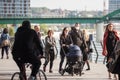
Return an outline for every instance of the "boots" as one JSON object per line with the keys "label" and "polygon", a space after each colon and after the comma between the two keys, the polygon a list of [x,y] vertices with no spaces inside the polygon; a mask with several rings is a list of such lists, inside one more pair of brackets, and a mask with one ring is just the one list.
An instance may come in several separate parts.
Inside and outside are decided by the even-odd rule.
{"label": "boots", "polygon": [[52,69],[53,65],[53,62],[51,60],[50,64],[49,73],[53,73]]}
{"label": "boots", "polygon": [[53,73],[53,72],[50,68],[49,73]]}
{"label": "boots", "polygon": [[44,64],[43,69],[43,71],[46,72],[46,66]]}
{"label": "boots", "polygon": [[86,70],[90,70],[90,66],[88,61],[86,61],[86,63],[88,67]]}

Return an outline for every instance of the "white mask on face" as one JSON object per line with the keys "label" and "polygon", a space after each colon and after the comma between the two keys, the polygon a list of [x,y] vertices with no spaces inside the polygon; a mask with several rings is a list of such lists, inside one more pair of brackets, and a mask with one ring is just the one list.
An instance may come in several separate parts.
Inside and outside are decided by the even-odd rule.
{"label": "white mask on face", "polygon": [[75,27],[77,31],[78,30],[81,29],[79,27]]}

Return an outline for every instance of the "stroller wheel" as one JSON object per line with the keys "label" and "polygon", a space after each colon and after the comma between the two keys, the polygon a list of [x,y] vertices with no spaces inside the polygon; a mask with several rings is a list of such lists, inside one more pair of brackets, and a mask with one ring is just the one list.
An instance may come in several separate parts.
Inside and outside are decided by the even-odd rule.
{"label": "stroller wheel", "polygon": [[83,75],[82,74],[83,67],[83,63],[80,63],[79,70],[79,76]]}

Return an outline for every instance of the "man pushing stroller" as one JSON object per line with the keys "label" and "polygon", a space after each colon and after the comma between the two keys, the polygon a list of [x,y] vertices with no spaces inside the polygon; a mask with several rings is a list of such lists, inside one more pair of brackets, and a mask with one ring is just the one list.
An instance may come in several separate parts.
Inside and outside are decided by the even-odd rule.
{"label": "man pushing stroller", "polygon": [[71,28],[70,34],[72,41],[73,45],[75,45],[79,46],[80,50],[81,49],[83,56],[83,61],[85,61],[85,52],[89,51],[88,50],[86,42],[84,38],[83,32],[80,30],[80,24],[79,23],[75,23],[75,26]]}
{"label": "man pushing stroller", "polygon": [[[69,40],[70,40],[69,44],[71,44],[72,43],[73,45],[76,45],[77,47],[79,47],[80,50],[77,51],[80,51],[81,50],[80,55],[82,53],[83,57],[82,59],[84,61],[84,52],[87,51],[87,45],[86,45],[86,42],[85,43],[84,37],[82,31],[79,29],[80,28],[80,24],[78,23],[75,24],[75,26],[71,28],[71,31],[69,32]],[[62,52],[65,53],[64,56],[65,57],[66,53],[69,53],[69,52],[71,49],[70,48],[67,48],[67,50],[65,52],[64,49],[62,47],[61,50]],[[64,60],[63,59],[61,59],[61,62],[60,62],[59,72],[61,71],[61,62],[62,62],[62,65]],[[65,32],[65,30],[62,31]],[[61,58],[64,58],[61,56]],[[84,65],[84,62],[83,65]],[[68,33],[68,32],[67,33]],[[67,46],[66,46],[67,47]],[[75,46],[74,47],[75,47]],[[71,53],[71,52],[70,53]],[[81,57],[80,57],[81,58]],[[69,59],[69,58],[68,59]]]}

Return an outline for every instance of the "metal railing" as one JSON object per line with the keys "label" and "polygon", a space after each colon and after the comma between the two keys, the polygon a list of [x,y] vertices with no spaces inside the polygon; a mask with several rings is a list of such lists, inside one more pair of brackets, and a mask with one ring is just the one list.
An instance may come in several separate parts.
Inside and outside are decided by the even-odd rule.
{"label": "metal railing", "polygon": [[[106,57],[105,55],[103,62],[103,64],[105,64],[106,58]],[[101,41],[100,43],[102,47],[103,50],[103,43]]]}
{"label": "metal railing", "polygon": [[94,41],[92,41],[95,51],[97,56],[96,57],[95,63],[97,63],[99,54],[98,53],[96,46]]}

